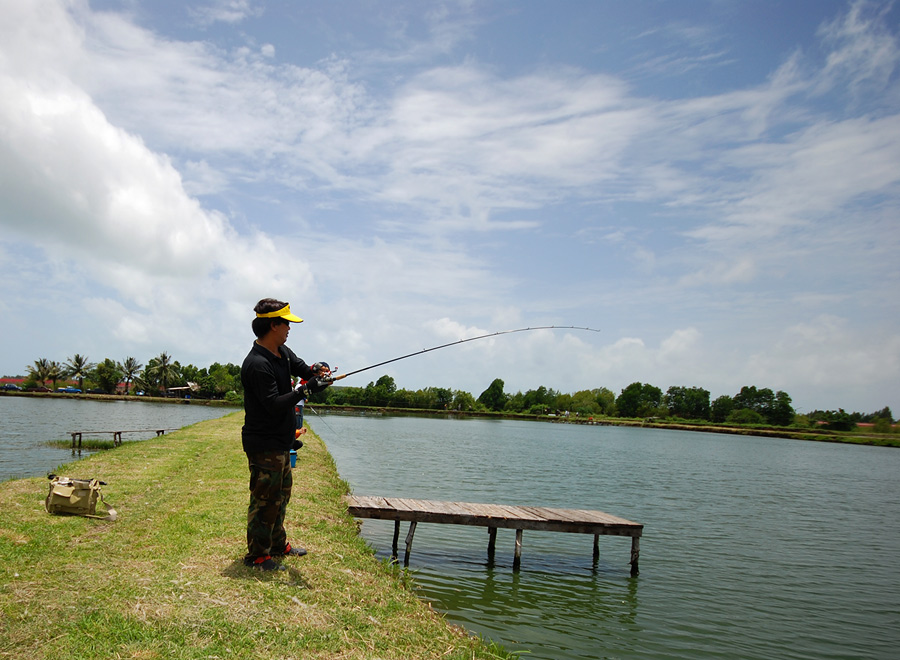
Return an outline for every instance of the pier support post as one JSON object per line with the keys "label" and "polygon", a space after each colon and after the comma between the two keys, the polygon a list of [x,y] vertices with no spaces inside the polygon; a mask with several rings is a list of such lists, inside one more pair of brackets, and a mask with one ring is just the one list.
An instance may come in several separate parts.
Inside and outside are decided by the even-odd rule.
{"label": "pier support post", "polygon": [[119,447],[122,443],[122,431],[118,431],[113,433],[114,448],[115,447]]}
{"label": "pier support post", "polygon": [[494,560],[496,543],[497,529],[496,527],[489,527],[488,530],[489,535],[488,552],[488,556],[489,562],[493,563]]}
{"label": "pier support post", "polygon": [[406,539],[406,545],[404,561],[404,566],[409,566],[409,559],[413,538],[417,523],[413,520],[410,524],[408,533]]}
{"label": "pier support post", "polygon": [[632,537],[631,560],[631,576],[633,577],[639,575],[639,537]]}
{"label": "pier support post", "polygon": [[596,563],[599,559],[599,534],[594,534],[593,549],[593,561]]}
{"label": "pier support post", "polygon": [[514,559],[513,566],[513,570],[519,570],[521,561],[522,542],[523,530],[521,529],[516,529],[515,546]]}
{"label": "pier support post", "polygon": [[400,521],[395,519],[394,524],[394,530],[392,544],[392,561],[398,561],[398,545],[400,529]]}
{"label": "pier support post", "polygon": [[76,438],[77,440],[77,447],[80,451],[82,442],[82,433],[78,432],[71,432],[72,440],[72,450],[76,449]]}

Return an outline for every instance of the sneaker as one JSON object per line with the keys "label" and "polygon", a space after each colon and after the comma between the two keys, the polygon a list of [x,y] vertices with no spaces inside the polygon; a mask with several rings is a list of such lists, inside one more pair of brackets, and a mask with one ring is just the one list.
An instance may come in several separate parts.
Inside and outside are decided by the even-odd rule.
{"label": "sneaker", "polygon": [[286,567],[275,562],[270,555],[258,557],[257,558],[249,562],[245,560],[246,564],[252,567],[257,568],[263,571],[281,571],[286,570]]}
{"label": "sneaker", "polygon": [[292,556],[301,557],[307,554],[307,550],[303,548],[297,547],[298,548],[292,547],[290,543],[287,543],[284,550],[282,554],[284,556]]}

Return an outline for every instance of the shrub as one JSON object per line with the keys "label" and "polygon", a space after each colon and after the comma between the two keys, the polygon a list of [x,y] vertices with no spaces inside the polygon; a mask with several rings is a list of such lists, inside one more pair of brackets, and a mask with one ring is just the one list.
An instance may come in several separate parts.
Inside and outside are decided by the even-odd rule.
{"label": "shrub", "polygon": [[741,424],[764,424],[766,420],[760,413],[746,408],[736,410],[729,414],[726,421],[730,423]]}

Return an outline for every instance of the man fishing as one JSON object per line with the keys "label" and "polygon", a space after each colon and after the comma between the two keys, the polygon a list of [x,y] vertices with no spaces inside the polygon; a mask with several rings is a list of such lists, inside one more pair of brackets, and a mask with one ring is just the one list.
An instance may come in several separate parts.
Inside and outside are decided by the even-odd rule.
{"label": "man fishing", "polygon": [[[247,455],[250,472],[250,502],[248,510],[247,539],[248,550],[243,563],[267,571],[286,569],[274,559],[287,556],[304,556],[307,551],[288,542],[283,522],[292,487],[292,473],[289,453],[295,443],[295,405],[310,393],[320,391],[331,383],[329,366],[322,362],[309,366],[286,346],[291,323],[301,323],[302,319],[292,314],[288,303],[267,298],[259,301],[254,309],[256,316],[252,323],[252,330],[257,338],[242,365],[241,380],[244,390],[245,423],[242,429],[242,448]],[[292,376],[307,381],[293,390]]]}

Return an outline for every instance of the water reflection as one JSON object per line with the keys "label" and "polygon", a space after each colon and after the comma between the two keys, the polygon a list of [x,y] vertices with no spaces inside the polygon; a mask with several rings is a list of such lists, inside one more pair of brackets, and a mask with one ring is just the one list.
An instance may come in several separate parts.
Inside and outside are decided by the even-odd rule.
{"label": "water reflection", "polygon": [[[628,648],[641,632],[639,617],[639,578],[613,577],[618,571],[572,572],[561,563],[558,570],[532,569],[515,572],[506,567],[474,566],[468,570],[442,563],[439,570],[430,563],[438,557],[431,556],[427,565],[417,570],[416,579],[423,594],[441,610],[453,612],[453,619],[469,629],[519,650],[532,649],[535,635],[539,630],[541,648],[540,657],[568,658],[595,657],[584,650],[597,647],[599,631],[607,631],[610,638],[605,643],[607,650]],[[553,564],[551,556],[546,563]]]}

